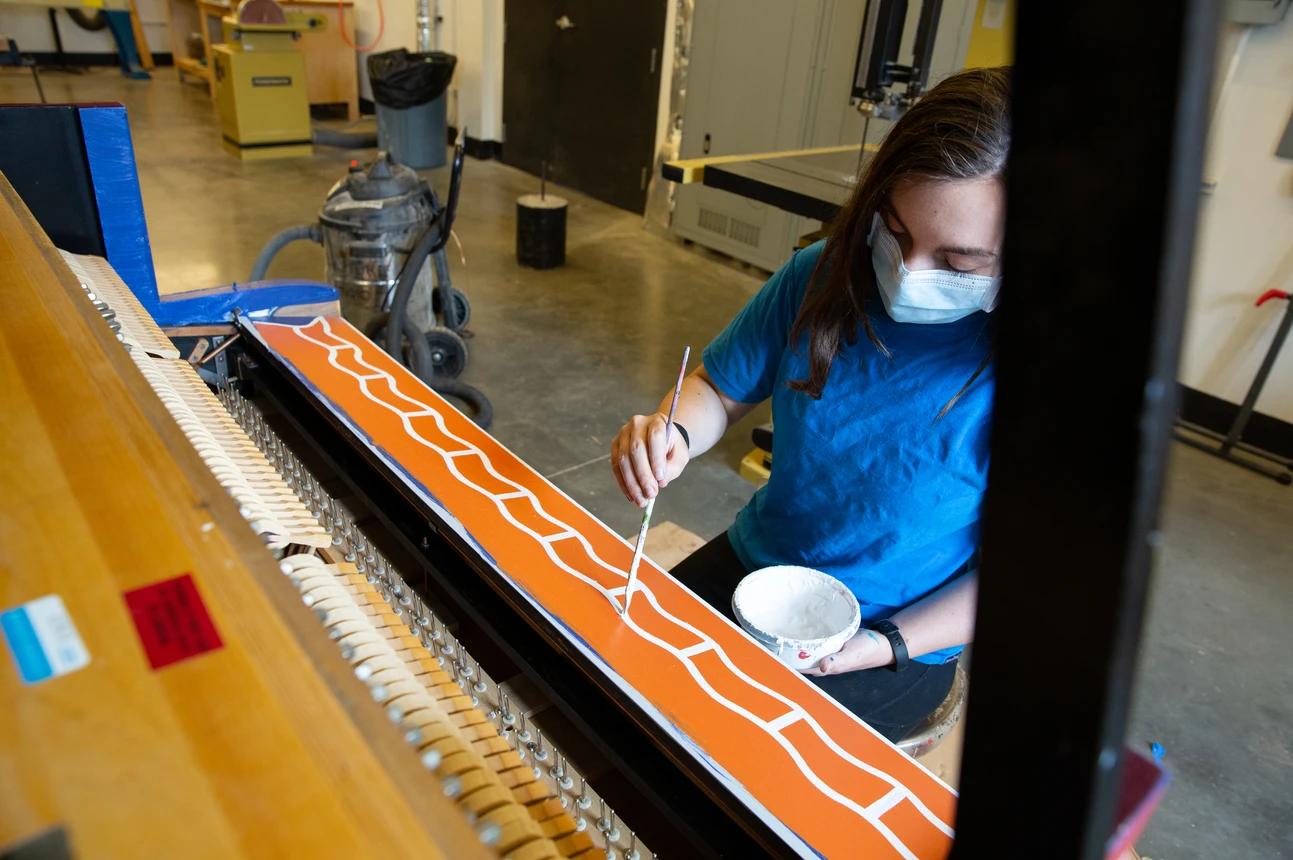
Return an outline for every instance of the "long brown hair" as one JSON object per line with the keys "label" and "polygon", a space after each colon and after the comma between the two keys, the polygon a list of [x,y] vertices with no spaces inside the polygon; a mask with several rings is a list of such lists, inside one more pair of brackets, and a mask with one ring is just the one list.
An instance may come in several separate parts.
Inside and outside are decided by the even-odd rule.
{"label": "long brown hair", "polygon": [[[1003,177],[1010,143],[1010,69],[1006,67],[965,70],[947,78],[929,91],[896,122],[863,172],[853,195],[836,220],[833,231],[814,270],[804,299],[791,331],[791,344],[798,344],[805,335],[810,364],[808,378],[789,382],[791,388],[819,400],[835,357],[847,345],[856,344],[858,326],[887,358],[890,352],[875,334],[864,307],[876,286],[867,240],[875,213],[881,209],[894,185],[902,181],[932,182]],[[939,414],[941,418],[984,371],[991,359],[991,354]]]}

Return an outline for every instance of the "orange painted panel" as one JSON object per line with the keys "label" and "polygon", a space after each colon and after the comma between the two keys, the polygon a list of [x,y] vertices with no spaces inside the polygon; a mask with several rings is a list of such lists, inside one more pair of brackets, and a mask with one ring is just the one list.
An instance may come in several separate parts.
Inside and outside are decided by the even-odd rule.
{"label": "orange painted panel", "polygon": [[657,721],[806,856],[941,859],[950,852],[956,793],[646,559],[640,567],[639,588],[626,619],[618,611],[633,547],[588,513],[341,319],[321,318],[302,325],[258,323],[254,331],[331,409],[347,420],[388,463],[399,465],[422,494],[443,509],[516,587],[564,628],[573,644],[609,667],[611,680],[649,709]]}

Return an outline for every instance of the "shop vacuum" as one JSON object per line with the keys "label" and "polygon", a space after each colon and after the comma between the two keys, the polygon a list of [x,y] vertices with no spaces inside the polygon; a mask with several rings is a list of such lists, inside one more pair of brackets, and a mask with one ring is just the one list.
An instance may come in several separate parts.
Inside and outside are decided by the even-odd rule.
{"label": "shop vacuum", "polygon": [[328,194],[317,223],[292,226],[273,236],[258,255],[249,280],[262,281],[275,255],[292,241],[309,240],[323,245],[327,280],[339,290],[342,315],[439,393],[466,402],[476,423],[487,428],[492,419],[492,405],[482,392],[458,379],[467,366],[468,352],[462,333],[471,314],[468,297],[452,286],[445,247],[456,215],[463,165],[462,143],[455,148],[447,198],[443,203],[434,190],[409,167],[395,163],[387,152],[381,152],[367,169],[353,161],[347,176],[337,182]]}

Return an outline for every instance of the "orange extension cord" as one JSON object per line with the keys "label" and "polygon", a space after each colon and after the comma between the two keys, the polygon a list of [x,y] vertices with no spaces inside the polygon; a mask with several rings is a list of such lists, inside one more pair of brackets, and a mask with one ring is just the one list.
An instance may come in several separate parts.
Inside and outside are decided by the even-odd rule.
{"label": "orange extension cord", "polygon": [[377,35],[369,45],[365,46],[356,45],[350,38],[344,25],[345,17],[344,0],[338,0],[339,17],[341,34],[347,45],[358,52],[367,52],[373,50],[381,40],[384,32],[384,14],[382,0],[377,0],[377,7],[379,15],[379,29]]}

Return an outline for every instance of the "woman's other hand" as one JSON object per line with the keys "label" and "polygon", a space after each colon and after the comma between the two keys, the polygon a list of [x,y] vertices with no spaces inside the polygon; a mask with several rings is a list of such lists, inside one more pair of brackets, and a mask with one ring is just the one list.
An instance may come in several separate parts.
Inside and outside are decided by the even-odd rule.
{"label": "woman's other hand", "polygon": [[627,499],[643,508],[665,486],[682,472],[689,460],[687,445],[681,434],[675,431],[666,445],[667,414],[657,413],[650,415],[637,415],[622,427],[611,444],[611,467],[617,483]]}
{"label": "woman's other hand", "polygon": [[808,669],[802,670],[803,674],[814,676],[824,676],[885,666],[894,662],[895,657],[889,641],[882,635],[872,630],[862,629],[846,642],[840,651],[824,658],[816,665]]}

